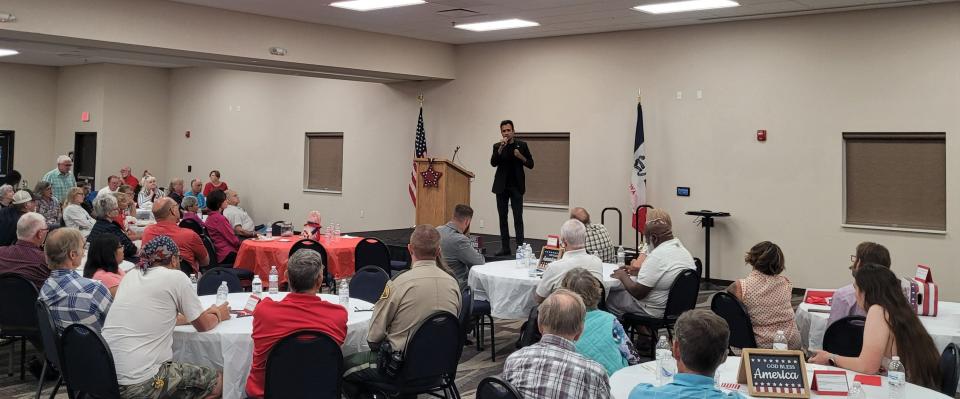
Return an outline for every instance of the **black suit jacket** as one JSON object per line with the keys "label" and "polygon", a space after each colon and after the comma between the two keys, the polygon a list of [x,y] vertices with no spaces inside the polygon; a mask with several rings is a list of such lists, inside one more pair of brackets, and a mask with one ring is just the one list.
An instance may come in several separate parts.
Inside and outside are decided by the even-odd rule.
{"label": "black suit jacket", "polygon": [[[493,144],[491,160],[491,166],[496,167],[495,179],[493,183],[492,192],[498,194],[503,193],[507,187],[507,183],[508,175],[512,175],[515,186],[511,186],[511,188],[517,189],[521,195],[525,193],[525,175],[523,167],[533,169],[534,165],[534,161],[527,144],[515,138],[512,143],[506,145],[501,154],[497,152],[500,142]],[[526,164],[513,154],[514,149],[518,149],[527,160]]]}

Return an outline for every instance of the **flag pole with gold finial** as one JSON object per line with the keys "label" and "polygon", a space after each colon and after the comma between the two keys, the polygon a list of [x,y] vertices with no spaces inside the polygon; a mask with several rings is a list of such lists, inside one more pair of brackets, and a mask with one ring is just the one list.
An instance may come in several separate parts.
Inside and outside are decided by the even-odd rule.
{"label": "flag pole with gold finial", "polygon": [[424,100],[424,96],[422,92],[421,91],[417,97],[417,98],[421,107],[423,106]]}

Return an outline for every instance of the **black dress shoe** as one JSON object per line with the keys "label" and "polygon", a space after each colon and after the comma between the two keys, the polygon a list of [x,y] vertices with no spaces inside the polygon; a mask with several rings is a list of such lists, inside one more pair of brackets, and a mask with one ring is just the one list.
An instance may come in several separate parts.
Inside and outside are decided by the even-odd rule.
{"label": "black dress shoe", "polygon": [[512,254],[511,250],[507,249],[502,249],[502,250],[496,253],[495,256],[509,256]]}

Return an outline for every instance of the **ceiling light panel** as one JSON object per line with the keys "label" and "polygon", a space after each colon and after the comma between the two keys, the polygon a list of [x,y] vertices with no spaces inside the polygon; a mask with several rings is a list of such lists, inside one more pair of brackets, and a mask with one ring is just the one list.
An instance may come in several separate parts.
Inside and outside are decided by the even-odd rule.
{"label": "ceiling light panel", "polygon": [[741,6],[738,2],[730,0],[689,0],[685,1],[681,1],[641,5],[632,8],[636,10],[652,14],[661,14],[683,12],[706,10],[723,8],[736,7]]}
{"label": "ceiling light panel", "polygon": [[539,23],[520,19],[508,19],[504,20],[500,20],[474,23],[460,24],[455,25],[456,28],[478,32],[498,30],[522,28],[539,26]]}
{"label": "ceiling light panel", "polygon": [[424,4],[427,2],[423,0],[352,0],[348,1],[340,1],[329,4],[332,5],[330,6],[358,11],[367,11],[398,7]]}

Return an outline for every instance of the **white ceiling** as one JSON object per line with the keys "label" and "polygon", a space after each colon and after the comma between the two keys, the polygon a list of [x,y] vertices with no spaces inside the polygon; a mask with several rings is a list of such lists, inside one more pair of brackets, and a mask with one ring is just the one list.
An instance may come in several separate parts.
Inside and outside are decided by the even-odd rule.
{"label": "white ceiling", "polygon": [[[875,8],[905,6],[954,1],[950,0],[739,0],[740,7],[716,10],[657,15],[648,14],[632,10],[637,5],[662,2],[667,0],[427,0],[428,4],[363,12],[346,10],[329,6],[334,0],[171,0],[178,2],[282,18],[456,44],[568,35],[730,21],[734,20],[768,18],[818,13],[839,12]],[[471,32],[452,28],[453,23],[479,22],[505,18],[519,18],[540,22],[539,27],[489,32]],[[464,9],[476,13],[458,12],[442,13],[452,9]]]}

